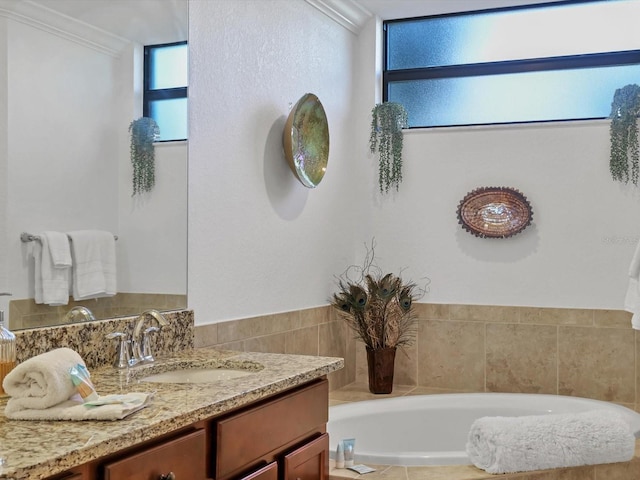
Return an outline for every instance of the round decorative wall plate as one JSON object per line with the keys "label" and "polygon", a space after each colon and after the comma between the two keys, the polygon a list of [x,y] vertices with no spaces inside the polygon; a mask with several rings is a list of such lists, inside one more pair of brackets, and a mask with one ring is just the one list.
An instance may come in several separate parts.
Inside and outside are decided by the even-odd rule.
{"label": "round decorative wall plate", "polygon": [[533,217],[533,211],[526,197],[517,190],[506,187],[481,187],[470,192],[460,201],[457,211],[458,223],[471,234],[483,238],[505,238],[518,234],[531,224]]}
{"label": "round decorative wall plate", "polygon": [[323,106],[316,95],[307,92],[293,107],[286,122],[283,134],[283,144],[286,158],[292,171],[296,177],[305,187],[314,188],[320,183],[326,171],[329,152],[329,134],[327,118]]}

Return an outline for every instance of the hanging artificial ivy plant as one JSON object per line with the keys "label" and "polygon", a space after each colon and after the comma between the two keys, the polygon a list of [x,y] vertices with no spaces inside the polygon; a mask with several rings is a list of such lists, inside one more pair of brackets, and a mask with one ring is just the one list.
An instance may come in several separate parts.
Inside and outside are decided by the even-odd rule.
{"label": "hanging artificial ivy plant", "polygon": [[381,193],[387,193],[392,186],[397,191],[402,180],[402,167],[403,129],[408,127],[408,113],[402,104],[391,102],[385,102],[376,105],[372,110],[372,116],[370,138],[370,149],[371,153],[379,152],[379,188]]}
{"label": "hanging artificial ivy plant", "polygon": [[638,187],[640,169],[639,158],[638,126],[637,121],[640,114],[640,87],[636,84],[629,84],[615,91],[611,110],[610,141],[611,145],[610,156],[610,172],[614,180],[626,183],[630,181]]}
{"label": "hanging artificial ivy plant", "polygon": [[160,133],[157,123],[151,118],[146,117],[142,117],[130,123],[129,129],[131,141],[130,146],[131,161],[133,166],[133,195],[151,191],[155,184],[155,152],[153,144],[159,137]]}

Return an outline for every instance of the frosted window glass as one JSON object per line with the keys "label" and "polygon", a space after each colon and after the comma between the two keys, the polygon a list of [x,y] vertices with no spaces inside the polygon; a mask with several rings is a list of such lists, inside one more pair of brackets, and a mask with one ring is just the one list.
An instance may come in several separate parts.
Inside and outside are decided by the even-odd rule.
{"label": "frosted window glass", "polygon": [[599,2],[553,5],[542,8],[531,8],[419,19],[386,23],[388,56],[387,68],[391,70],[467,64],[632,50],[640,49],[640,36],[637,32],[640,15],[640,0],[607,0]]}
{"label": "frosted window glass", "polygon": [[153,48],[149,50],[151,72],[149,89],[161,89],[181,87],[187,86],[187,74],[188,70],[187,51],[187,44],[168,46],[158,48]]}
{"label": "frosted window glass", "polygon": [[187,98],[177,98],[179,99],[157,100],[150,102],[150,116],[156,120],[160,130],[160,141],[166,141],[187,139]]}
{"label": "frosted window glass", "polygon": [[420,126],[424,127],[575,119],[604,118],[610,115],[612,97],[616,89],[640,79],[640,65],[569,70],[536,72],[394,82],[388,84],[388,101],[401,103],[407,108],[410,127]]}

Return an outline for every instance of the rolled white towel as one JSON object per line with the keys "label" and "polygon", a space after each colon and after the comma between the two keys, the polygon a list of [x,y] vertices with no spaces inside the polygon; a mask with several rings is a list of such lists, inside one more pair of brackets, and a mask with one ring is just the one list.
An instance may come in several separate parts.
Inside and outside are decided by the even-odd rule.
{"label": "rolled white towel", "polygon": [[534,470],[629,461],[633,458],[635,446],[635,438],[629,426],[621,416],[615,412],[603,410],[575,413],[539,415],[513,417],[483,417],[474,421],[469,432],[466,450],[471,462],[477,467],[493,474],[510,473]]}
{"label": "rolled white towel", "polygon": [[76,387],[73,383],[69,374],[69,368],[79,364],[85,365],[83,360],[79,354],[70,348],[59,348],[31,358],[17,365],[5,378],[2,385],[5,392],[11,397],[8,401],[7,408],[14,409],[45,409],[67,400],[76,393]]}

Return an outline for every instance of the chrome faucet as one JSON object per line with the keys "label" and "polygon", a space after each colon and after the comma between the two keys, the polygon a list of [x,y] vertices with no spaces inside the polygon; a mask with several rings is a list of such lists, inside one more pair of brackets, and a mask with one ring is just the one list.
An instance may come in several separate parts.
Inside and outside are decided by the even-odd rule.
{"label": "chrome faucet", "polygon": [[[96,320],[94,314],[87,307],[81,306],[75,306],[68,311],[65,315],[63,319],[64,322],[75,322],[84,320],[87,321],[92,321]],[[80,319],[77,318],[80,317]]]}
{"label": "chrome faucet", "polygon": [[[136,320],[131,342],[132,350],[132,357],[129,362],[131,366],[141,363],[150,363],[154,362],[154,358],[151,349],[149,338],[151,334],[159,331],[164,326],[169,324],[167,320],[161,313],[154,309],[143,312]],[[159,326],[157,327],[151,326],[142,331],[147,315],[156,320]]]}

